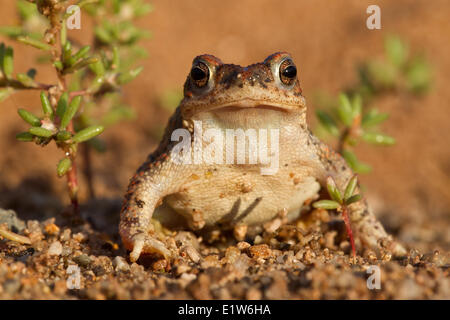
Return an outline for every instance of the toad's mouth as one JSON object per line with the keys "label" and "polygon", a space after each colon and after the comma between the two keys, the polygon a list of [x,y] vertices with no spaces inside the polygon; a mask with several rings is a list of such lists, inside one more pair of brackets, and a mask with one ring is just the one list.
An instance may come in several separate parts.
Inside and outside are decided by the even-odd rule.
{"label": "toad's mouth", "polygon": [[262,119],[261,117],[273,117],[277,118],[281,116],[284,118],[291,114],[296,115],[305,111],[306,109],[304,104],[284,102],[284,101],[246,98],[244,99],[231,100],[226,102],[218,101],[215,103],[189,104],[185,104],[182,109],[182,113],[184,118],[200,117],[206,113],[224,120],[228,119],[237,121],[236,117],[255,117]]}
{"label": "toad's mouth", "polygon": [[232,101],[212,106],[208,108],[211,112],[212,110],[217,111],[237,111],[247,109],[270,110],[285,112],[292,110],[300,109],[298,105],[294,105],[272,101],[266,101],[247,99],[242,100]]}

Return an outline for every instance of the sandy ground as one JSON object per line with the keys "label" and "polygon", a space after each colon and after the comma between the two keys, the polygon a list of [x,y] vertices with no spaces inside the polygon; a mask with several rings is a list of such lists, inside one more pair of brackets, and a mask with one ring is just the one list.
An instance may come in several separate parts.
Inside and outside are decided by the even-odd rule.
{"label": "sandy ground", "polygon": [[[74,227],[62,213],[67,200],[64,181],[55,177],[55,166],[61,154],[52,146],[45,152],[35,145],[15,142],[14,135],[25,127],[15,111],[25,105],[33,111],[39,108],[36,92],[21,92],[0,104],[0,208],[13,209],[24,224],[10,218],[13,213],[0,213],[9,223],[32,239],[32,245],[20,245],[0,239],[0,298],[85,298],[94,299],[117,298],[198,298],[240,298],[247,299],[314,298],[387,299],[432,298],[449,299],[450,205],[450,150],[447,139],[450,133],[450,91],[447,87],[450,68],[448,34],[450,34],[449,5],[448,1],[381,1],[383,30],[369,31],[365,26],[367,1],[330,2],[326,1],[196,1],[194,5],[187,1],[153,1],[156,10],[138,24],[153,32],[153,37],[143,43],[150,55],[143,63],[146,71],[123,91],[125,99],[138,113],[138,118],[104,134],[110,151],[94,158],[96,200],[91,200],[82,192],[84,223]],[[425,54],[434,67],[433,91],[421,98],[406,94],[388,94],[377,100],[377,107],[391,115],[383,130],[397,139],[397,146],[389,148],[359,147],[360,158],[374,166],[373,173],[361,177],[370,203],[388,230],[411,250],[408,257],[393,262],[388,255],[376,259],[368,252],[361,252],[356,264],[349,264],[347,242],[340,223],[333,218],[316,213],[319,223],[297,222],[303,227],[301,232],[288,229],[240,244],[227,239],[211,244],[186,239],[189,253],[170,267],[162,261],[143,261],[139,264],[129,264],[117,234],[118,216],[122,196],[131,175],[157,143],[154,132],[164,125],[170,113],[158,106],[157,100],[167,89],[180,89],[195,55],[212,53],[226,62],[249,64],[261,60],[274,51],[286,50],[292,54],[300,70],[300,79],[309,105],[308,118],[314,123],[313,95],[320,89],[333,94],[356,81],[355,68],[358,62],[382,55],[383,37],[391,33],[397,34],[410,43],[411,49]],[[0,38],[15,46],[16,70],[25,71],[36,51]],[[381,290],[368,290],[366,270],[372,263],[381,267]],[[69,265],[79,266],[82,289],[68,291],[66,283]],[[14,24],[15,18],[12,3],[2,4],[2,24]],[[54,76],[51,70],[40,67],[37,80],[52,81]],[[86,21],[85,28],[70,35],[82,42],[90,23]]]}

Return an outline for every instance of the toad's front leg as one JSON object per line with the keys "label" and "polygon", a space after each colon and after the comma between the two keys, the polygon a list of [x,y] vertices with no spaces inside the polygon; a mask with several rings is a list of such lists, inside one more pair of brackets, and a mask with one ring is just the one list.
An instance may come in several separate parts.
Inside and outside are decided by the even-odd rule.
{"label": "toad's front leg", "polygon": [[166,195],[176,192],[180,186],[183,180],[182,178],[187,171],[185,167],[172,162],[166,154],[162,154],[157,157],[151,155],[145,163],[138,169],[136,173],[130,181],[121,212],[120,217],[119,232],[125,247],[131,251],[130,256],[131,261],[137,261],[141,254],[146,253],[157,253],[162,255],[166,258],[170,258],[174,255],[164,242],[164,237],[157,238],[160,236],[155,232],[152,222],[152,216],[155,209]]}
{"label": "toad's front leg", "polygon": [[[360,201],[349,205],[349,214],[353,229],[358,237],[364,245],[376,251],[381,248],[387,249],[396,256],[404,256],[406,252],[402,245],[392,239],[392,236],[388,235],[381,224],[370,209],[365,198]],[[315,152],[314,156],[317,160],[317,178],[320,180],[322,187],[326,187],[326,179],[329,175],[334,179],[339,189],[343,191],[354,174],[351,169],[343,158],[311,134],[310,141],[315,147]],[[354,193],[359,193],[359,186],[357,186]]]}

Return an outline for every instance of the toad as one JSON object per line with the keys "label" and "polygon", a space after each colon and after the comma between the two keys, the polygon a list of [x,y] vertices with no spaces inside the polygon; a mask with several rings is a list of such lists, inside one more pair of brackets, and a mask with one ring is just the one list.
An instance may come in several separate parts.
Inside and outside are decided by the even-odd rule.
{"label": "toad", "polygon": [[[177,247],[161,229],[161,225],[169,229],[214,230],[234,229],[239,238],[262,232],[262,225],[280,216],[286,217],[283,221],[291,221],[299,217],[305,205],[318,198],[320,188],[325,186],[327,178],[331,176],[342,191],[354,174],[344,159],[311,133],[306,122],[306,105],[298,77],[298,70],[289,53],[280,52],[271,55],[262,62],[243,67],[232,64],[225,64],[213,55],[204,54],[195,58],[184,85],[184,97],[171,117],[159,146],[138,169],[131,179],[121,212],[119,230],[124,245],[130,252],[130,261],[136,261],[142,254],[159,254],[169,259],[177,255]],[[353,230],[363,246],[376,250],[383,246],[395,255],[404,255],[406,250],[389,236],[368,206],[365,199],[349,205],[349,214]]]}

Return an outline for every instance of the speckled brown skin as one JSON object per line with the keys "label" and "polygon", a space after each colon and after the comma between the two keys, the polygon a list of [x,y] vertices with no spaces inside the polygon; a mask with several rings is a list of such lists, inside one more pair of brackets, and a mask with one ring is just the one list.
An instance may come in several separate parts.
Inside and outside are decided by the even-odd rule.
{"label": "speckled brown skin", "polygon": [[[200,65],[209,72],[205,79],[197,81],[190,72],[184,86],[184,98],[170,120],[158,149],[152,153],[131,179],[122,209],[119,230],[125,247],[131,251],[130,259],[135,262],[141,254],[158,253],[168,258],[176,256],[177,248],[173,241],[155,230],[152,218],[171,228],[189,228],[195,230],[204,229],[245,227],[248,232],[260,232],[262,224],[284,214],[291,220],[298,217],[305,202],[317,198],[320,187],[325,185],[327,176],[332,176],[342,191],[353,174],[341,156],[333,151],[311,134],[306,125],[306,106],[298,78],[284,79],[279,70],[294,62],[287,53],[275,53],[262,62],[245,67],[223,63],[213,55],[196,56],[192,67]],[[201,121],[204,129],[279,129],[279,165],[275,174],[263,175],[260,170],[263,164],[177,164],[172,160],[178,155],[172,151],[178,141],[171,141],[172,132],[178,128],[185,128],[193,133],[193,121]],[[350,205],[350,217],[354,231],[363,244],[376,250],[382,247],[391,250],[396,255],[405,255],[405,250],[390,237],[368,208],[366,200]],[[203,141],[203,147],[208,146],[207,142]]]}

